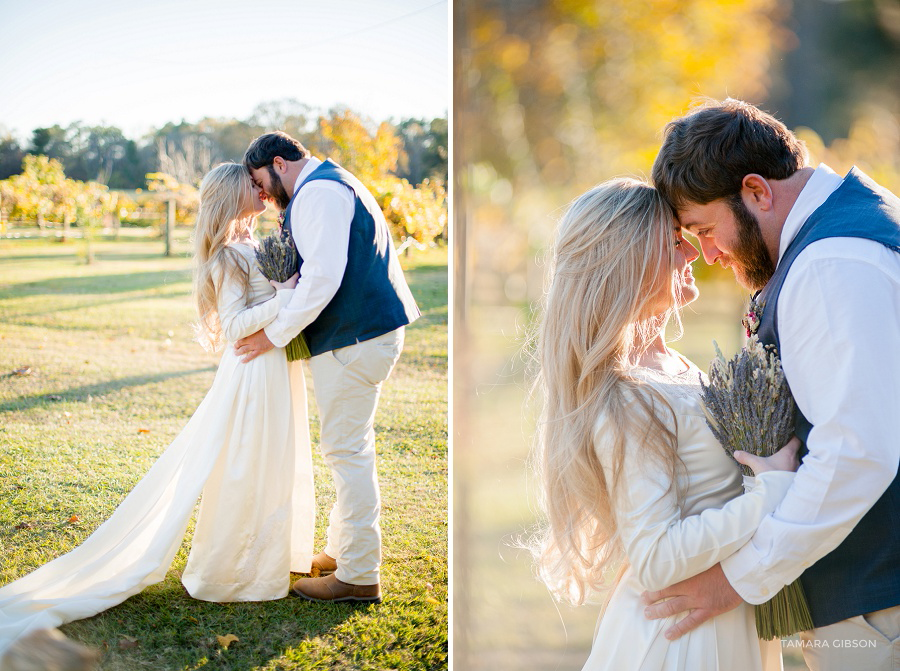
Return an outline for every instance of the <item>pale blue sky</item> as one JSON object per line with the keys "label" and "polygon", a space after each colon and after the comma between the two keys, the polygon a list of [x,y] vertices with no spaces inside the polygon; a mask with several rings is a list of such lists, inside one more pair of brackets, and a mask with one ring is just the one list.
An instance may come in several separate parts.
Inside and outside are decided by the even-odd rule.
{"label": "pale blue sky", "polygon": [[259,2],[226,0],[0,0],[0,127],[25,140],[36,127],[80,121],[89,124],[105,123],[118,126],[134,139],[153,126],[184,119],[192,123],[204,117],[246,118],[260,102],[292,97],[321,110],[341,103],[375,120],[444,116],[449,110],[449,20],[447,0],[270,0]]}

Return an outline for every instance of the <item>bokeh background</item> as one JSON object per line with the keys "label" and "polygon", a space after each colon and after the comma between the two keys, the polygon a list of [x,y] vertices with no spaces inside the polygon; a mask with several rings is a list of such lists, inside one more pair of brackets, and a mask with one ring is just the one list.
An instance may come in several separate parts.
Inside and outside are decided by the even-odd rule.
{"label": "bokeh background", "polygon": [[[666,121],[685,112],[698,96],[742,98],[778,116],[808,144],[812,166],[822,161],[843,174],[853,163],[894,192],[900,191],[900,6],[899,0],[478,0],[457,0],[454,4],[454,404],[453,408],[454,458],[454,669],[579,669],[589,652],[599,603],[575,609],[557,604],[533,577],[530,558],[515,542],[535,522],[534,484],[526,467],[536,406],[526,403],[528,382],[523,344],[545,281],[542,254],[567,203],[592,185],[616,175],[648,176]],[[674,346],[705,368],[713,355],[713,339],[732,354],[744,339],[739,322],[747,298],[728,274],[699,261],[694,265],[703,296],[684,313],[685,336]],[[787,655],[786,668],[805,668],[797,655]]]}

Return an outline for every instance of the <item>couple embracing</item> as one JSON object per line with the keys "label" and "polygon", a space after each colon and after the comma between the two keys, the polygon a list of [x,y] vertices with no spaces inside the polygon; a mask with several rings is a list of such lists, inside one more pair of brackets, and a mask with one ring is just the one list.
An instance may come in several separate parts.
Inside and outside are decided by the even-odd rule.
{"label": "couple embracing", "polygon": [[[163,579],[180,545],[198,498],[203,495],[182,583],[194,598],[219,602],[272,600],[292,594],[313,601],[380,602],[380,502],[376,466],[374,419],[381,388],[400,356],[406,326],[420,315],[403,276],[383,214],[367,188],[335,162],[316,159],[298,142],[283,132],[261,135],[249,146],[242,164],[222,163],[203,178],[195,234],[195,298],[199,315],[198,336],[206,348],[225,348],[212,387],[186,426],[111,516],[77,548],[0,589],[0,653],[27,633],[98,614]],[[336,501],[330,515],[325,548],[314,556],[315,505],[305,383],[300,362],[288,362],[283,347],[302,331],[306,339],[320,423],[320,449],[335,481]],[[266,280],[257,266],[252,228],[268,199],[284,212],[283,228],[293,237],[300,273],[283,283]],[[290,585],[290,572],[313,574]]]}
{"label": "couple embracing", "polygon": [[[752,605],[765,602],[800,577],[815,627],[799,634],[805,660],[812,671],[897,670],[900,643],[900,200],[855,168],[842,177],[825,166],[808,167],[805,148],[781,122],[749,104],[731,99],[707,104],[670,123],[653,169],[653,186],[628,178],[605,182],[575,200],[559,225],[540,335],[540,383],[545,403],[536,454],[547,521],[537,552],[541,576],[555,594],[579,604],[610,581],[610,571],[618,567],[585,670],[770,671],[781,668],[781,641],[758,640]],[[700,369],[665,344],[666,321],[699,295],[690,267],[700,253],[684,236],[685,230],[696,238],[706,261],[730,268],[763,309],[756,333],[763,344],[775,347],[799,410],[794,439],[769,458],[737,452],[734,457],[757,473],[756,486],[742,495],[740,472],[708,428],[700,400]]]}

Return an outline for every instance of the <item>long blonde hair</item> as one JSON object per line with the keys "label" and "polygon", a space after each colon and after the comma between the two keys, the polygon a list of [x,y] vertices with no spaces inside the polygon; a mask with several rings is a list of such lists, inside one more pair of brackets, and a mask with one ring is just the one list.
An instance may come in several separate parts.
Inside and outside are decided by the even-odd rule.
{"label": "long blonde hair", "polygon": [[218,313],[217,298],[222,285],[226,278],[235,279],[245,292],[249,287],[249,264],[246,258],[228,245],[252,231],[253,217],[240,218],[251,192],[250,177],[243,165],[229,162],[217,165],[203,179],[200,186],[200,205],[193,236],[195,265],[194,270],[194,297],[200,321],[195,328],[199,342],[209,351],[219,350],[224,344],[223,335]]}
{"label": "long blonde hair", "polygon": [[[637,359],[676,310],[674,216],[652,186],[634,179],[617,179],[603,183],[576,199],[562,218],[551,254],[550,278],[536,344],[538,369],[534,390],[542,397],[542,413],[531,460],[539,480],[541,506],[546,517],[533,545],[539,576],[556,596],[575,604],[583,603],[589,591],[601,588],[610,569],[625,557],[618,539],[614,495],[625,456],[626,437],[638,437],[648,456],[662,464],[675,483],[678,464],[675,435],[665,420],[675,421],[672,410],[659,393],[630,375]],[[593,440],[594,426],[604,416],[613,448],[612,472],[602,468]]]}

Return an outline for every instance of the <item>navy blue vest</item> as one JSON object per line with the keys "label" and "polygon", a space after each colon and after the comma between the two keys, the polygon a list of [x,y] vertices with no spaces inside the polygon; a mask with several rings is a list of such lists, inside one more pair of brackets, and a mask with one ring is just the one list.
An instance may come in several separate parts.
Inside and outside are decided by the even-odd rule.
{"label": "navy blue vest", "polygon": [[[814,626],[821,627],[855,616],[900,605],[900,475],[897,475],[886,491],[839,546],[807,569],[800,578],[808,599]],[[762,343],[779,347],[776,303],[791,265],[804,248],[815,241],[832,237],[862,238],[876,241],[896,252],[900,252],[900,199],[878,185],[854,167],[840,186],[806,221],[781,258],[773,276],[755,299],[764,305],[757,334]],[[805,442],[813,425],[798,411],[796,433]],[[879,422],[879,416],[873,415],[871,422]],[[900,353],[885,353],[897,357]]]}
{"label": "navy blue vest", "polygon": [[[406,325],[415,320],[420,314],[403,275],[382,211],[373,197],[358,179],[332,161],[327,159],[308,176],[294,194],[285,211],[284,228],[291,230],[290,213],[294,200],[304,187],[316,180],[329,180],[345,185],[354,193],[355,210],[350,229],[347,265],[338,291],[316,319],[303,330],[312,356],[374,338]],[[303,259],[298,255],[298,268],[302,276]]]}

